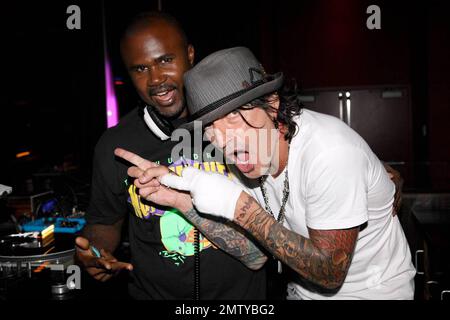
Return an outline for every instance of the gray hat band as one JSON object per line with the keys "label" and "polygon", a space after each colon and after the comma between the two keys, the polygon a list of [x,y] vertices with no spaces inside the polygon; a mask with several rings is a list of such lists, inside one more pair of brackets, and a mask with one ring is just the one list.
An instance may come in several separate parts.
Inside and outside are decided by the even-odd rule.
{"label": "gray hat band", "polygon": [[262,66],[249,49],[242,47],[236,47],[218,51],[206,57],[195,66],[184,74],[184,83],[186,91],[186,100],[190,115],[188,122],[180,126],[189,129],[193,129],[193,122],[197,120],[202,121],[202,126],[207,125],[224,116],[228,113],[244,105],[249,103],[255,99],[266,95],[277,90],[281,87],[283,80],[283,76],[281,72],[273,75],[266,74]]}
{"label": "gray hat band", "polygon": [[218,108],[228,102],[240,96],[246,92],[266,82],[266,81],[267,80],[263,79],[255,82],[250,86],[225,97],[207,106],[206,106],[190,116],[190,121],[192,121]]}

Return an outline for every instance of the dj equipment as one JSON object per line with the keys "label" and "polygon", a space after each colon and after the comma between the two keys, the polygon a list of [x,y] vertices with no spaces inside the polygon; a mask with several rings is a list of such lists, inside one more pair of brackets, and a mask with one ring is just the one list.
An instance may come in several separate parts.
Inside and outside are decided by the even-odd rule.
{"label": "dj equipment", "polygon": [[12,187],[0,184],[0,197],[5,196],[12,193]]}
{"label": "dj equipment", "polygon": [[74,234],[82,230],[86,223],[85,218],[62,218],[46,217],[44,218],[40,218],[33,221],[28,222],[21,225],[21,230],[24,232],[40,232],[49,226],[53,224],[55,233],[69,233]]}
{"label": "dj equipment", "polygon": [[5,236],[0,239],[0,300],[19,299],[39,299],[64,300],[73,298],[75,294],[74,285],[69,278],[72,274],[68,271],[74,264],[73,256],[75,252],[74,243],[74,236],[70,234],[59,234],[47,233],[48,237],[44,239],[39,232],[29,232],[31,233],[16,234]]}
{"label": "dj equipment", "polygon": [[13,194],[8,196],[6,203],[7,207],[11,210],[17,220],[23,217],[30,218],[37,215],[40,210],[46,202],[50,201],[55,195],[53,191],[46,191],[44,192],[26,195],[17,195]]}

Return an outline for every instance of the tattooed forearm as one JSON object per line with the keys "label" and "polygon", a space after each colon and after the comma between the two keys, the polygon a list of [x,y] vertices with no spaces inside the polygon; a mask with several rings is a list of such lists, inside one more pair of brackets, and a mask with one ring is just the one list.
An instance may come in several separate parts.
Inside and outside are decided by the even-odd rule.
{"label": "tattooed forearm", "polygon": [[185,213],[186,218],[190,220],[192,224],[196,226],[202,234],[206,236],[211,242],[221,249],[238,259],[250,269],[257,270],[263,266],[267,259],[264,253],[250,240],[240,231],[237,230],[237,226],[231,224],[208,219],[200,216],[194,208]]}
{"label": "tattooed forearm", "polygon": [[345,278],[350,265],[358,233],[359,228],[340,230],[319,230],[309,229],[309,239],[287,229],[277,222],[273,217],[263,210],[257,201],[249,195],[243,193],[238,203],[234,221],[248,231],[275,256],[305,278],[327,289],[335,289],[341,286]]}

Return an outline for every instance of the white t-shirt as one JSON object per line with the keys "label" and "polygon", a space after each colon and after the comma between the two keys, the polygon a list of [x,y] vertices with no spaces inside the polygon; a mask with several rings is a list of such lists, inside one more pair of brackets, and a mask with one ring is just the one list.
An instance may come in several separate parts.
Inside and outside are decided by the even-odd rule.
{"label": "white t-shirt", "polygon": [[[398,219],[392,215],[395,187],[382,164],[364,140],[353,130],[337,118],[304,109],[296,121],[299,128],[297,133],[291,142],[288,161],[288,170],[290,193],[287,205],[284,226],[309,239],[308,228],[323,230],[344,229],[366,224],[365,228],[360,231],[353,258],[344,283],[336,294],[320,294],[305,288],[300,280],[291,281],[288,286],[288,299],[413,299],[414,285],[413,280],[415,273],[408,244]],[[275,179],[270,175],[265,184],[271,209],[274,214],[278,214],[281,204],[285,171]],[[265,203],[258,187],[251,191],[261,204]]]}

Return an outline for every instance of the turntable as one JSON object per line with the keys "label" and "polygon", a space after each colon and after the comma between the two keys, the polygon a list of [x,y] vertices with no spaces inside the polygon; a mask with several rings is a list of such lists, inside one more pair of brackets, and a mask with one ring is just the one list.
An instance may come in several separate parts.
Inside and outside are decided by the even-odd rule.
{"label": "turntable", "polygon": [[0,238],[0,300],[5,299],[27,298],[32,299],[52,299],[61,300],[70,299],[73,295],[73,288],[67,280],[70,275],[66,272],[70,266],[74,265],[73,257],[75,252],[74,245],[74,235],[54,233],[51,227],[39,232],[32,232],[10,235]]}

